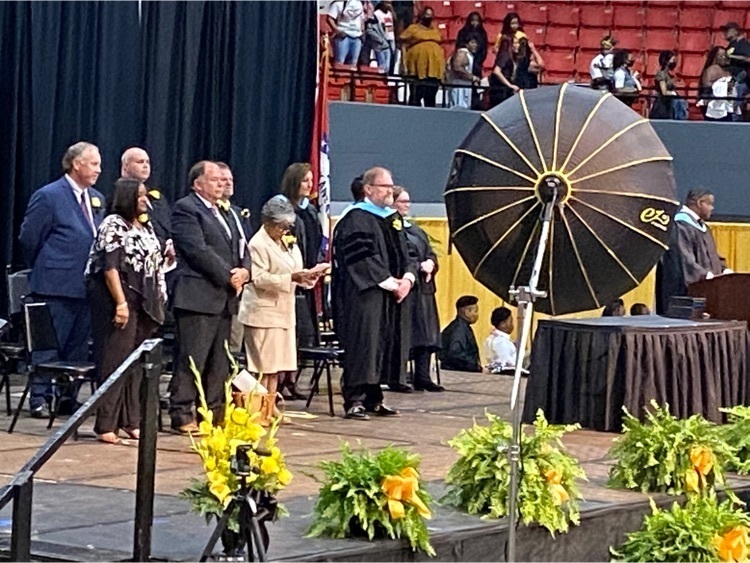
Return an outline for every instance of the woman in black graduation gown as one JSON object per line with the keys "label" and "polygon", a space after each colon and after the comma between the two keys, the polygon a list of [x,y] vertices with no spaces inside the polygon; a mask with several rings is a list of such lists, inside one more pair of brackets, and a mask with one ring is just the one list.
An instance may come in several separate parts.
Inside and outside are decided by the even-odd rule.
{"label": "woman in black graduation gown", "polygon": [[[293,205],[297,217],[294,227],[294,235],[302,255],[304,268],[309,270],[321,261],[322,230],[318,217],[318,210],[308,199],[313,187],[313,174],[309,163],[293,163],[287,167],[281,180],[280,191]],[[313,346],[317,344],[317,311],[314,291],[298,288],[296,297],[297,343],[298,347]],[[279,381],[279,388],[286,399],[302,399],[307,398],[296,390],[296,373]]]}
{"label": "woman in black graduation gown", "polygon": [[[435,392],[444,391],[443,387],[434,383],[430,376],[431,355],[441,349],[440,328],[435,296],[436,288],[434,278],[438,268],[438,261],[425,231],[415,224],[404,221],[404,230],[406,234],[410,261],[420,264],[416,285],[406,300],[410,302],[411,312],[411,345],[410,356],[414,363],[414,389]],[[403,217],[408,216],[411,203],[409,193],[402,187],[395,187],[394,192],[394,206]]]}

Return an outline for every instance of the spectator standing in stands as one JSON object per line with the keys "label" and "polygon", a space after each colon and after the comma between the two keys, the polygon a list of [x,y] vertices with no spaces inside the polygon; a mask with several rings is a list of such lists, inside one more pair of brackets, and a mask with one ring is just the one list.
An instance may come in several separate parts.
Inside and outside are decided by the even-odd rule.
{"label": "spectator standing in stands", "polygon": [[539,64],[543,66],[542,58],[535,46],[528,38],[524,30],[522,21],[517,13],[512,12],[507,14],[503,21],[501,31],[496,40],[494,48],[495,53],[500,52],[500,47],[503,39],[508,39],[511,43],[511,49],[514,56],[519,52],[522,40],[527,40],[534,59]]}
{"label": "spectator standing in stands", "polygon": [[534,89],[538,87],[538,75],[543,69],[543,63],[536,50],[531,48],[531,44],[526,38],[522,38],[519,42],[518,50],[514,55],[514,74],[512,82],[521,89]]}
{"label": "spectator standing in stands", "polygon": [[490,108],[494,107],[512,96],[521,89],[513,83],[515,69],[515,65],[512,47],[512,40],[506,37],[503,37],[498,48],[493,70],[489,78],[489,104]]}
{"label": "spectator standing in stands", "polygon": [[476,323],[479,317],[478,304],[478,298],[474,296],[463,296],[456,301],[457,316],[443,331],[441,335],[442,349],[440,355],[441,367],[445,369],[470,372],[482,372],[477,342],[471,326]]}
{"label": "spectator standing in stands", "polygon": [[651,311],[647,305],[643,303],[636,303],[631,306],[630,311],[630,316],[646,316],[651,315]]}
{"label": "spectator standing in stands", "polygon": [[639,73],[630,71],[635,61],[631,52],[625,48],[615,51],[613,59],[614,77],[614,92],[615,96],[628,106],[632,106],[642,89],[639,79]]}
{"label": "spectator standing in stands", "polygon": [[463,45],[467,45],[471,39],[476,40],[477,46],[476,50],[473,55],[472,68],[472,74],[477,77],[481,78],[483,73],[483,64],[487,57],[488,43],[488,36],[483,24],[482,18],[479,12],[474,11],[467,16],[465,25],[459,31],[456,38],[456,49],[460,48]]}
{"label": "spectator standing in stands", "polygon": [[433,25],[433,9],[428,7],[423,10],[419,22],[411,25],[401,34],[400,38],[405,49],[404,61],[407,75],[416,81],[410,87],[409,105],[431,107],[436,107],[436,96],[443,76],[445,67],[441,45],[442,37],[440,31]]}
{"label": "spectator standing in stands", "polygon": [[333,41],[335,64],[356,65],[359,59],[365,26],[365,14],[363,4],[360,0],[337,0],[332,2],[329,7],[327,20],[334,36]]}
{"label": "spectator standing in stands", "polygon": [[677,65],[677,54],[673,51],[666,50],[659,53],[659,65],[660,69],[656,74],[654,81],[656,98],[654,100],[649,116],[650,119],[687,119],[687,107],[684,99],[679,98],[675,88],[674,71]]}
{"label": "spectator standing in stands", "polygon": [[744,111],[745,97],[748,91],[748,85],[750,81],[748,74],[750,70],[750,43],[741,31],[739,25],[734,22],[730,22],[721,28],[728,43],[726,50],[727,55],[731,63],[731,72],[735,83],[737,102],[735,106],[737,111],[734,112],[734,120],[741,120]]}
{"label": "spectator standing in stands", "polygon": [[438,270],[438,261],[427,234],[421,227],[407,220],[410,214],[411,202],[409,192],[397,185],[394,189],[394,206],[404,219],[403,223],[407,241],[407,246],[411,261],[419,265],[417,273],[415,287],[405,301],[405,305],[411,309],[411,344],[410,356],[414,363],[414,389],[418,391],[440,392],[445,389],[430,379],[430,363],[432,354],[439,351],[441,347],[439,318],[435,296],[436,291],[435,276]]}
{"label": "spectator standing in stands", "polygon": [[449,99],[449,107],[455,107],[465,109],[471,109],[472,87],[479,84],[480,78],[472,74],[473,68],[473,61],[477,47],[477,39],[473,37],[465,44],[459,43],[459,46],[449,59],[447,66],[447,82],[451,85]]}
{"label": "spectator standing in stands", "polygon": [[617,42],[610,34],[600,40],[600,53],[593,58],[590,64],[589,73],[591,77],[591,87],[595,89],[611,91],[613,83],[613,50]]}
{"label": "spectator standing in stands", "polygon": [[379,69],[387,73],[393,73],[393,68],[394,56],[396,51],[395,34],[394,28],[395,24],[395,15],[390,1],[383,0],[376,4],[374,12],[374,17],[382,28],[384,38],[387,44],[387,48],[375,51]]}
{"label": "spectator standing in stands", "polygon": [[[86,273],[88,295],[91,307],[95,362],[98,367],[100,383],[104,383],[127,357],[163,323],[166,303],[166,286],[162,267],[165,262],[162,246],[150,222],[141,223],[139,216],[148,210],[148,198],[146,186],[137,179],[121,178],[116,183],[109,215],[101,223],[91,251]],[[141,415],[139,395],[142,371],[134,365],[127,375],[120,379],[102,401],[98,410],[94,429],[99,441],[114,444],[121,442],[116,432],[121,428],[131,439],[138,439]]]}
{"label": "spectator standing in stands", "polygon": [[734,84],[729,65],[729,60],[723,47],[715,46],[710,50],[705,64],[701,73],[699,91],[699,100],[697,104],[701,109],[706,121],[731,121],[734,108],[734,104],[730,99],[734,91]]}

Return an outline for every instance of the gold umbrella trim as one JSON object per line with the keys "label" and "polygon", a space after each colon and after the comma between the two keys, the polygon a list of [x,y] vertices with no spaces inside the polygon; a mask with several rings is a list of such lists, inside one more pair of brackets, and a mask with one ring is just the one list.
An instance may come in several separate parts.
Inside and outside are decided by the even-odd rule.
{"label": "gold umbrella trim", "polygon": [[527,121],[528,126],[534,142],[538,154],[545,173],[548,172],[548,167],[543,155],[535,129],[529,113],[525,98],[524,90],[523,89],[519,91],[521,105]]}
{"label": "gold umbrella trim", "polygon": [[523,203],[527,202],[536,198],[537,196],[534,195],[518,200],[476,218],[457,229],[452,235],[455,236],[465,229],[495,215],[506,211],[511,208]]}
{"label": "gold umbrella trim", "polygon": [[496,132],[522,159],[533,172],[539,177],[540,173],[536,167],[532,164],[526,156],[496,124],[487,116],[488,115],[484,113],[480,116],[487,121],[490,125]]}
{"label": "gold umbrella trim", "polygon": [[465,154],[472,157],[491,165],[506,171],[514,174],[528,181],[533,184],[536,184],[536,179],[530,177],[514,169],[508,167],[499,163],[488,158],[468,150],[464,149],[458,149],[454,152]]}
{"label": "gold umbrella trim", "polygon": [[553,158],[552,169],[557,170],[557,161],[559,137],[559,129],[562,104],[564,93],[568,85],[568,84],[564,82],[560,90],[557,102],[555,117],[555,123],[553,147]]}
{"label": "gold umbrella trim", "polygon": [[518,277],[522,266],[529,249],[534,239],[539,228],[541,223],[537,221],[535,223],[531,234],[527,241],[526,245],[518,263],[515,270],[513,279],[510,286],[515,286]]}
{"label": "gold umbrella trim", "polygon": [[592,108],[583,125],[579,131],[569,152],[565,160],[560,168],[563,170],[567,167],[570,159],[574,153],[584,133],[595,114],[601,106],[612,94],[606,93],[599,99],[596,105]]}
{"label": "gold umbrella trim", "polygon": [[492,246],[485,254],[474,269],[472,274],[476,279],[479,270],[489,256],[500,244],[518,225],[522,223],[525,218],[538,206],[541,204],[538,201],[533,205],[517,220],[512,224],[509,228]]}
{"label": "gold umbrella trim", "polygon": [[637,286],[640,283],[629,269],[619,258],[614,252],[599,236],[594,229],[593,230],[583,218],[572,206],[567,206],[570,210],[578,219],[605,250],[609,255],[631,279]]}
{"label": "gold umbrella trim", "polygon": [[567,219],[564,213],[564,208],[560,207],[560,215],[562,219],[573,248],[580,270],[583,275],[590,294],[596,304],[596,308],[602,307],[594,291],[586,269],[584,265],[579,251],[572,232]]}
{"label": "gold umbrella trim", "polygon": [[606,142],[601,145],[567,174],[571,176],[608,146],[627,132],[639,125],[646,124],[650,121],[644,118],[632,123],[611,136]]}
{"label": "gold umbrella trim", "polygon": [[456,192],[473,191],[530,191],[534,192],[536,187],[520,187],[502,186],[504,187],[496,186],[465,186],[463,187],[455,188],[448,190],[443,194],[446,196]]}
{"label": "gold umbrella trim", "polygon": [[576,189],[575,194],[582,194],[586,193],[608,195],[616,197],[622,196],[643,199],[653,200],[672,204],[679,205],[679,202],[665,197],[653,195],[631,192],[615,192],[598,189]]}
{"label": "gold umbrella trim", "polygon": [[585,176],[581,178],[569,181],[571,185],[604,175],[627,168],[651,162],[668,161],[672,160],[672,156],[656,156],[643,159],[640,159],[619,165]]}
{"label": "gold umbrella trim", "polygon": [[605,216],[618,223],[648,239],[661,247],[665,250],[667,250],[668,246],[647,233],[623,221],[617,217],[605,211],[574,196],[571,196],[570,201],[574,201],[583,205]]}

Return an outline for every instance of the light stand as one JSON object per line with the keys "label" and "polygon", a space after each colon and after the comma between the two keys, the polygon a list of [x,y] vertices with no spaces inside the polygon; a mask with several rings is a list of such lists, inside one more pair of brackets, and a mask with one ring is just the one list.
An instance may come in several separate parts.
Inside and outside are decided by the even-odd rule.
{"label": "light stand", "polygon": [[546,292],[537,289],[541,270],[550,232],[550,225],[553,218],[554,208],[558,201],[559,191],[563,182],[561,178],[551,175],[542,179],[537,189],[537,195],[545,205],[541,215],[542,226],[532,271],[528,285],[510,288],[509,294],[515,298],[517,309],[517,326],[521,327],[518,345],[513,384],[510,400],[512,433],[511,444],[506,448],[510,467],[510,480],[508,510],[508,524],[509,528],[507,558],[511,562],[516,561],[517,502],[521,453],[520,441],[521,425],[521,414],[518,401],[519,390],[526,347],[530,336],[534,304],[537,298],[546,297]]}

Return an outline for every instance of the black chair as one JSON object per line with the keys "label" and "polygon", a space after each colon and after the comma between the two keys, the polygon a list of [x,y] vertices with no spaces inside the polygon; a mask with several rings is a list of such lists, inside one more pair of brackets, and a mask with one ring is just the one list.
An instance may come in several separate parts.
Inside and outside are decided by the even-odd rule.
{"label": "black chair", "polygon": [[29,377],[7,433],[12,433],[29,392],[33,376],[49,376],[53,382],[54,397],[47,428],[51,428],[59,412],[60,406],[60,397],[66,388],[73,386],[79,388],[85,382],[90,383],[92,394],[96,390],[95,365],[89,362],[70,362],[58,360],[58,343],[51,315],[47,304],[42,302],[24,304],[26,343],[29,360]]}
{"label": "black chair", "polygon": [[313,398],[319,391],[319,385],[320,379],[325,372],[326,376],[328,400],[329,406],[329,416],[335,416],[333,401],[333,393],[331,369],[334,365],[340,364],[343,357],[343,351],[333,346],[318,346],[314,347],[302,347],[298,349],[298,359],[300,366],[299,370],[301,374],[303,369],[311,364],[313,369],[310,392],[306,404],[306,408],[309,408]]}
{"label": "black chair", "polygon": [[8,416],[12,414],[11,403],[10,375],[16,371],[19,364],[27,361],[27,353],[25,344],[23,340],[23,301],[30,292],[28,278],[30,270],[22,270],[11,274],[11,266],[6,266],[7,309],[9,317],[6,322],[5,330],[0,336],[0,393],[5,389],[6,411]]}

